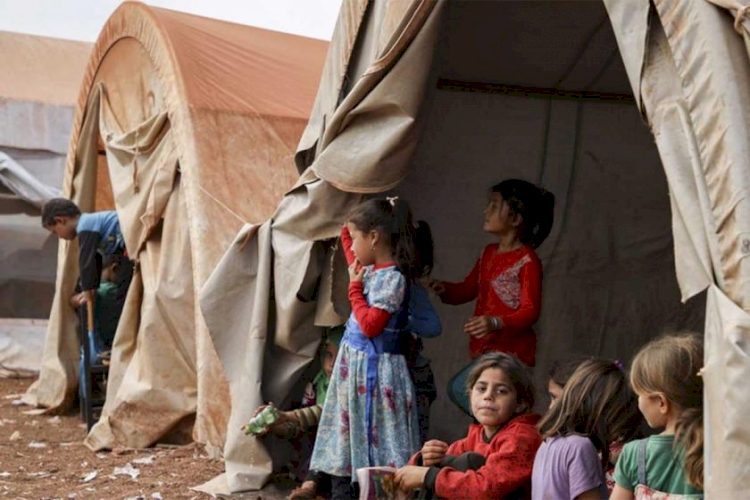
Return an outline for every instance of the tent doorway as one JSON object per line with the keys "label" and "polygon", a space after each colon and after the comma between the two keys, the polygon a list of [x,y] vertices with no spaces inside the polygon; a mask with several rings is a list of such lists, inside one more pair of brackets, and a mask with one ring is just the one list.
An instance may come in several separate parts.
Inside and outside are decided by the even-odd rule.
{"label": "tent doorway", "polygon": [[[557,196],[553,231],[538,251],[544,265],[543,313],[536,327],[539,340],[535,376],[539,410],[546,406],[546,374],[553,361],[575,355],[603,356],[628,362],[639,346],[665,331],[702,330],[705,305],[703,296],[682,306],[675,275],[668,186],[653,138],[638,112],[604,5],[599,2],[493,2],[453,1],[447,5],[424,110],[426,118],[407,177],[395,191],[410,201],[416,217],[430,222],[437,247],[434,278],[460,281],[469,273],[483,247],[493,240],[482,232],[483,211],[489,187],[506,178],[521,178],[540,184]],[[457,421],[468,421],[449,401],[444,389],[449,378],[468,361],[468,341],[461,328],[473,311],[473,304],[457,307],[438,305],[444,328],[442,336],[426,342],[426,355],[432,359],[440,393],[432,412],[432,436],[455,439],[466,431]]]}

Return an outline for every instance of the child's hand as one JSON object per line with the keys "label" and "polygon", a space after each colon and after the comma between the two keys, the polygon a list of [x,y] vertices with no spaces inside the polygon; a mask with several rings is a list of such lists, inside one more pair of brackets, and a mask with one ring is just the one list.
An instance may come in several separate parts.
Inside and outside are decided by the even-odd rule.
{"label": "child's hand", "polygon": [[437,296],[441,296],[445,291],[444,282],[438,280],[430,279],[424,278],[426,279],[421,280],[423,286],[434,292]]}
{"label": "child's hand", "polygon": [[429,469],[428,467],[414,466],[410,466],[408,465],[399,469],[394,478],[394,485],[400,490],[407,492],[412,491],[417,488],[424,486],[425,477]]}
{"label": "child's hand", "polygon": [[476,338],[482,338],[494,330],[502,329],[502,323],[499,318],[491,316],[477,316],[469,319],[465,325],[464,332]]}
{"label": "child's hand", "polygon": [[362,282],[365,270],[365,268],[360,264],[358,260],[355,260],[348,268],[349,272],[349,276],[350,282]]}
{"label": "child's hand", "polygon": [[85,293],[81,292],[72,296],[71,297],[69,302],[72,308],[77,309],[82,305],[86,303],[86,297]]}
{"label": "child's hand", "polygon": [[428,440],[423,446],[421,452],[423,466],[429,467],[438,464],[445,456],[449,445],[443,441],[437,440]]}

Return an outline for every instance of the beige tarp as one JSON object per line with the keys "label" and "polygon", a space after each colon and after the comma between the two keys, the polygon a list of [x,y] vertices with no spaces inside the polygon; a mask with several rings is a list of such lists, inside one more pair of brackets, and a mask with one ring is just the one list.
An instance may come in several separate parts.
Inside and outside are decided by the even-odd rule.
{"label": "beige tarp", "polygon": [[[81,88],[65,174],[64,192],[85,211],[117,208],[129,255],[138,262],[114,345],[104,413],[87,438],[86,445],[93,449],[147,446],[171,434],[192,430],[193,438],[217,450],[223,446],[230,412],[229,387],[195,301],[198,291],[243,224],[265,221],[297,176],[291,158],[311,108],[327,45],[323,42],[169,11],[126,1],[111,15],[96,43]],[[59,244],[58,279],[40,378],[25,395],[26,402],[56,410],[66,407],[77,385],[77,319],[67,303],[78,275],[76,242]]]}
{"label": "beige tarp", "polygon": [[[0,32],[0,177],[0,317],[27,318],[47,318],[54,293],[56,254],[56,241],[39,223],[40,207],[44,200],[57,195],[62,185],[64,164],[78,90],[92,44],[16,33]],[[0,335],[20,342],[23,336],[0,327]],[[21,343],[13,345],[19,349],[36,349],[36,340],[25,346]]]}
{"label": "beige tarp", "polygon": [[[335,237],[346,213],[364,194],[391,190],[410,200],[416,216],[431,222],[436,240],[436,277],[459,279],[468,271],[486,239],[480,225],[485,189],[505,177],[522,177],[543,184],[557,196],[556,221],[551,235],[539,251],[545,267],[543,312],[537,327],[540,339],[536,382],[543,383],[550,362],[576,352],[629,360],[641,344],[666,330],[707,330],[707,466],[709,498],[738,498],[748,495],[746,424],[740,417],[749,411],[740,380],[747,379],[747,279],[742,279],[749,231],[746,158],[750,68],[742,37],[733,31],[733,16],[704,0],[659,0],[652,15],[649,2],[402,1],[390,2],[343,2],[311,119],[298,148],[297,165],[304,174],[265,224],[243,228],[201,292],[201,306],[217,351],[234,391],[230,427],[237,427],[263,399],[287,405],[294,397],[295,379],[310,360],[322,328],[346,315],[345,272],[333,259],[324,242]],[[450,440],[463,434],[466,422],[446,399],[443,386],[469,356],[454,345],[466,341],[460,330],[472,307],[449,308],[438,304],[444,327],[443,336],[425,343],[441,391],[432,412],[431,435]],[[271,470],[270,454],[273,450],[229,430],[225,447],[227,475],[217,482],[230,491],[261,487]],[[226,330],[227,317],[242,319]]]}

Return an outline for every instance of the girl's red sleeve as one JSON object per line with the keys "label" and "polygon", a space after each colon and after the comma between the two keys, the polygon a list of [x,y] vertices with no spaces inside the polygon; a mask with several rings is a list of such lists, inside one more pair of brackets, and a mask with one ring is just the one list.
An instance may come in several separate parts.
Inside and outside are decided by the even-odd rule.
{"label": "girl's red sleeve", "polygon": [[480,259],[478,259],[469,275],[460,283],[443,282],[444,291],[440,296],[440,298],[445,304],[458,305],[466,303],[476,299],[478,292],[478,288],[480,268]]}
{"label": "girl's red sleeve", "polygon": [[346,225],[343,225],[341,232],[341,239],[342,245],[345,255],[347,262],[350,266],[356,259],[356,257],[354,254],[352,249],[353,243],[350,233]]}
{"label": "girl's red sleeve", "polygon": [[356,281],[352,281],[349,285],[349,298],[353,312],[363,332],[368,338],[372,338],[376,337],[382,333],[391,317],[391,313],[377,307],[370,307],[364,295],[364,287],[362,282]]}
{"label": "girl's red sleeve", "polygon": [[462,472],[446,467],[441,469],[436,478],[434,491],[438,497],[447,499],[468,498],[479,500],[503,498],[529,483],[531,476],[535,454],[542,440],[533,428],[528,430],[519,429],[513,436],[509,436],[498,449],[488,455],[485,465],[478,469]]}
{"label": "girl's red sleeve", "polygon": [[532,255],[531,261],[522,267],[519,274],[520,288],[520,300],[519,307],[511,313],[501,316],[503,326],[516,329],[531,328],[537,321],[541,312],[542,292],[542,266],[541,262],[536,255]]}

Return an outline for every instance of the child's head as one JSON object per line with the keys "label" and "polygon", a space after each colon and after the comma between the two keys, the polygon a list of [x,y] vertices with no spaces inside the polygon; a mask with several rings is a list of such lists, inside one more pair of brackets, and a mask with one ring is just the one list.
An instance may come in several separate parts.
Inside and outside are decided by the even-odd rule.
{"label": "child's head", "polygon": [[539,425],[540,431],[544,439],[551,437],[575,434],[587,436],[602,455],[602,463],[606,464],[609,459],[609,444],[614,441],[632,436],[638,429],[640,422],[636,398],[629,385],[626,375],[617,364],[611,361],[598,359],[591,359],[582,362],[569,379],[559,401],[552,406]]}
{"label": "child's head", "polygon": [[78,219],[82,212],[75,203],[67,199],[61,198],[54,198],[45,203],[42,210],[42,226],[54,234],[60,239],[71,240],[75,238],[77,233],[76,228]]}
{"label": "child's head", "polygon": [[514,231],[522,243],[537,248],[546,238],[552,229],[554,208],[554,194],[542,189],[531,183],[520,179],[508,179],[492,187],[490,191],[490,198],[485,213],[484,231],[495,234],[502,235]]}
{"label": "child's head", "polygon": [[106,281],[116,283],[118,279],[118,274],[122,261],[122,255],[118,254],[111,254],[105,256],[102,261],[101,277],[100,281]]}
{"label": "child's head", "polygon": [[550,369],[548,381],[548,392],[550,399],[550,407],[559,400],[568,381],[577,368],[587,359],[592,358],[579,357],[555,362]]}
{"label": "child's head", "polygon": [[631,383],[638,396],[638,406],[650,426],[654,428],[667,426],[670,419],[675,423],[675,434],[677,441],[681,443],[685,451],[685,468],[690,484],[702,490],[703,480],[703,379],[697,374],[703,365],[704,355],[702,342],[696,334],[666,336],[649,343],[640,350],[633,360],[631,371]]}
{"label": "child's head", "polygon": [[326,338],[322,360],[322,369],[328,379],[330,379],[332,374],[336,358],[338,354],[340,344],[343,334],[343,327],[329,328]]}
{"label": "child's head", "polygon": [[433,239],[430,227],[426,221],[420,220],[415,225],[415,245],[418,264],[417,263],[418,277],[424,277],[430,274],[434,265],[434,246]]}
{"label": "child's head", "polygon": [[500,352],[490,352],[478,358],[467,379],[467,388],[469,392],[472,413],[477,421],[483,426],[487,435],[492,435],[515,416],[531,411],[534,404],[534,394],[530,369],[514,356]]}
{"label": "child's head", "polygon": [[353,242],[352,249],[356,257],[362,265],[370,265],[375,263],[378,255],[385,252],[389,259],[395,260],[403,274],[410,279],[416,278],[419,274],[418,269],[418,261],[415,246],[415,230],[410,209],[406,202],[397,198],[371,199],[362,203],[353,210],[348,219],[348,224]]}

